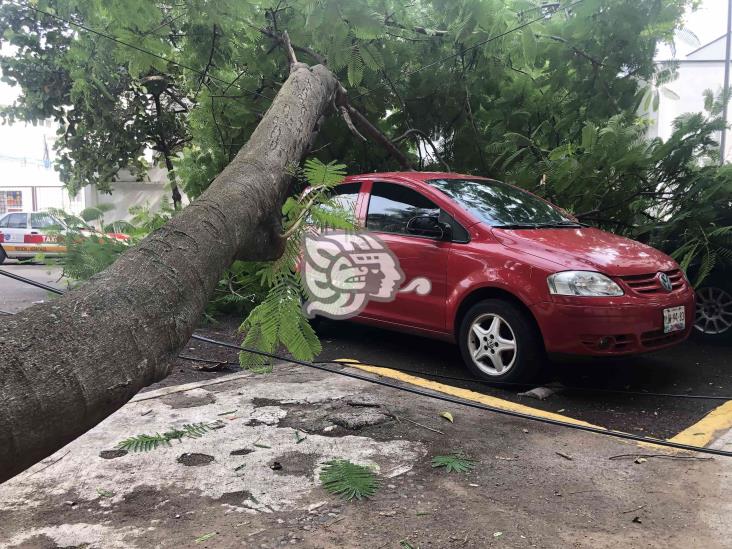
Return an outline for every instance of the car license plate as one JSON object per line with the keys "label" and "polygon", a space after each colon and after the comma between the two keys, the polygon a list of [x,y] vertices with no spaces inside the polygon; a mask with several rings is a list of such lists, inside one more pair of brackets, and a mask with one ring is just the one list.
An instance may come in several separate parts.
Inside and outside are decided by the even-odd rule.
{"label": "car license plate", "polygon": [[679,306],[677,307],[667,308],[663,310],[664,324],[664,333],[667,333],[684,330],[685,328],[685,310],[684,306]]}

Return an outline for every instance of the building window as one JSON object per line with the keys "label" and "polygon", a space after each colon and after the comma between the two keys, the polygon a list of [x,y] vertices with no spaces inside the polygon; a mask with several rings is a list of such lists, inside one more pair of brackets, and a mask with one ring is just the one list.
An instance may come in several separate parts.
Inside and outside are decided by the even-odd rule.
{"label": "building window", "polygon": [[22,191],[0,191],[0,214],[3,214],[7,212],[13,212],[22,211],[23,208]]}

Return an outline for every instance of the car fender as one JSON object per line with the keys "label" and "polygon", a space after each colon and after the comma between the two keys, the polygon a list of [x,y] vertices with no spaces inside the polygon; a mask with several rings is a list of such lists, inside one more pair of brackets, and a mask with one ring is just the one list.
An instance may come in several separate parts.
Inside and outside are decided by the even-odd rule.
{"label": "car fender", "polygon": [[511,298],[519,302],[530,311],[531,305],[540,299],[535,292],[536,281],[531,279],[535,276],[534,268],[526,263],[515,261],[507,261],[504,269],[490,269],[486,268],[472,273],[455,281],[452,291],[447,296],[446,306],[447,330],[454,333],[459,317],[464,311],[466,303],[471,303],[475,299],[479,300],[494,297],[504,297]]}

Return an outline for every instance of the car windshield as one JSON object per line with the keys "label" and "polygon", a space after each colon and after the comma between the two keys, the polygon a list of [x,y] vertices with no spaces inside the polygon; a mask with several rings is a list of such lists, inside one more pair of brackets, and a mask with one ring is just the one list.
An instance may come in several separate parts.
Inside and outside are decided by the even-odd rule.
{"label": "car windshield", "polygon": [[480,220],[494,227],[517,228],[578,227],[580,224],[561,213],[561,211],[534,195],[515,187],[495,180],[479,179],[446,178],[428,180],[427,183],[443,192]]}

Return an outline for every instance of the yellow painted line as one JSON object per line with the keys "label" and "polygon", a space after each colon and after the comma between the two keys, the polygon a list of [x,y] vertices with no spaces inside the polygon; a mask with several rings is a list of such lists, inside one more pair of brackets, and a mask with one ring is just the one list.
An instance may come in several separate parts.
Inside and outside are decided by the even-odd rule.
{"label": "yellow painted line", "polygon": [[716,437],[723,432],[732,428],[732,401],[728,401],[713,410],[696,423],[685,429],[669,440],[674,442],[699,446],[705,446],[714,441]]}
{"label": "yellow painted line", "polygon": [[342,362],[364,371],[393,379],[463,399],[476,402],[500,409],[568,423],[606,430],[605,428],[574,418],[516,403],[466,389],[444,384],[418,377],[388,368],[378,367],[365,364],[353,359],[337,359],[336,362]]}
{"label": "yellow painted line", "polygon": [[[334,361],[345,363],[358,369],[463,399],[480,403],[504,410],[513,411],[538,417],[551,419],[567,423],[592,427],[607,430],[605,427],[599,426],[561,414],[546,411],[495,397],[418,377],[396,370],[364,364],[355,359],[343,358]],[[732,428],[732,400],[726,402],[713,410],[698,422],[689,427],[668,440],[672,442],[702,447],[707,445],[714,440],[720,434]],[[677,452],[682,450],[659,446],[650,442],[634,441],[638,446],[672,452]]]}

